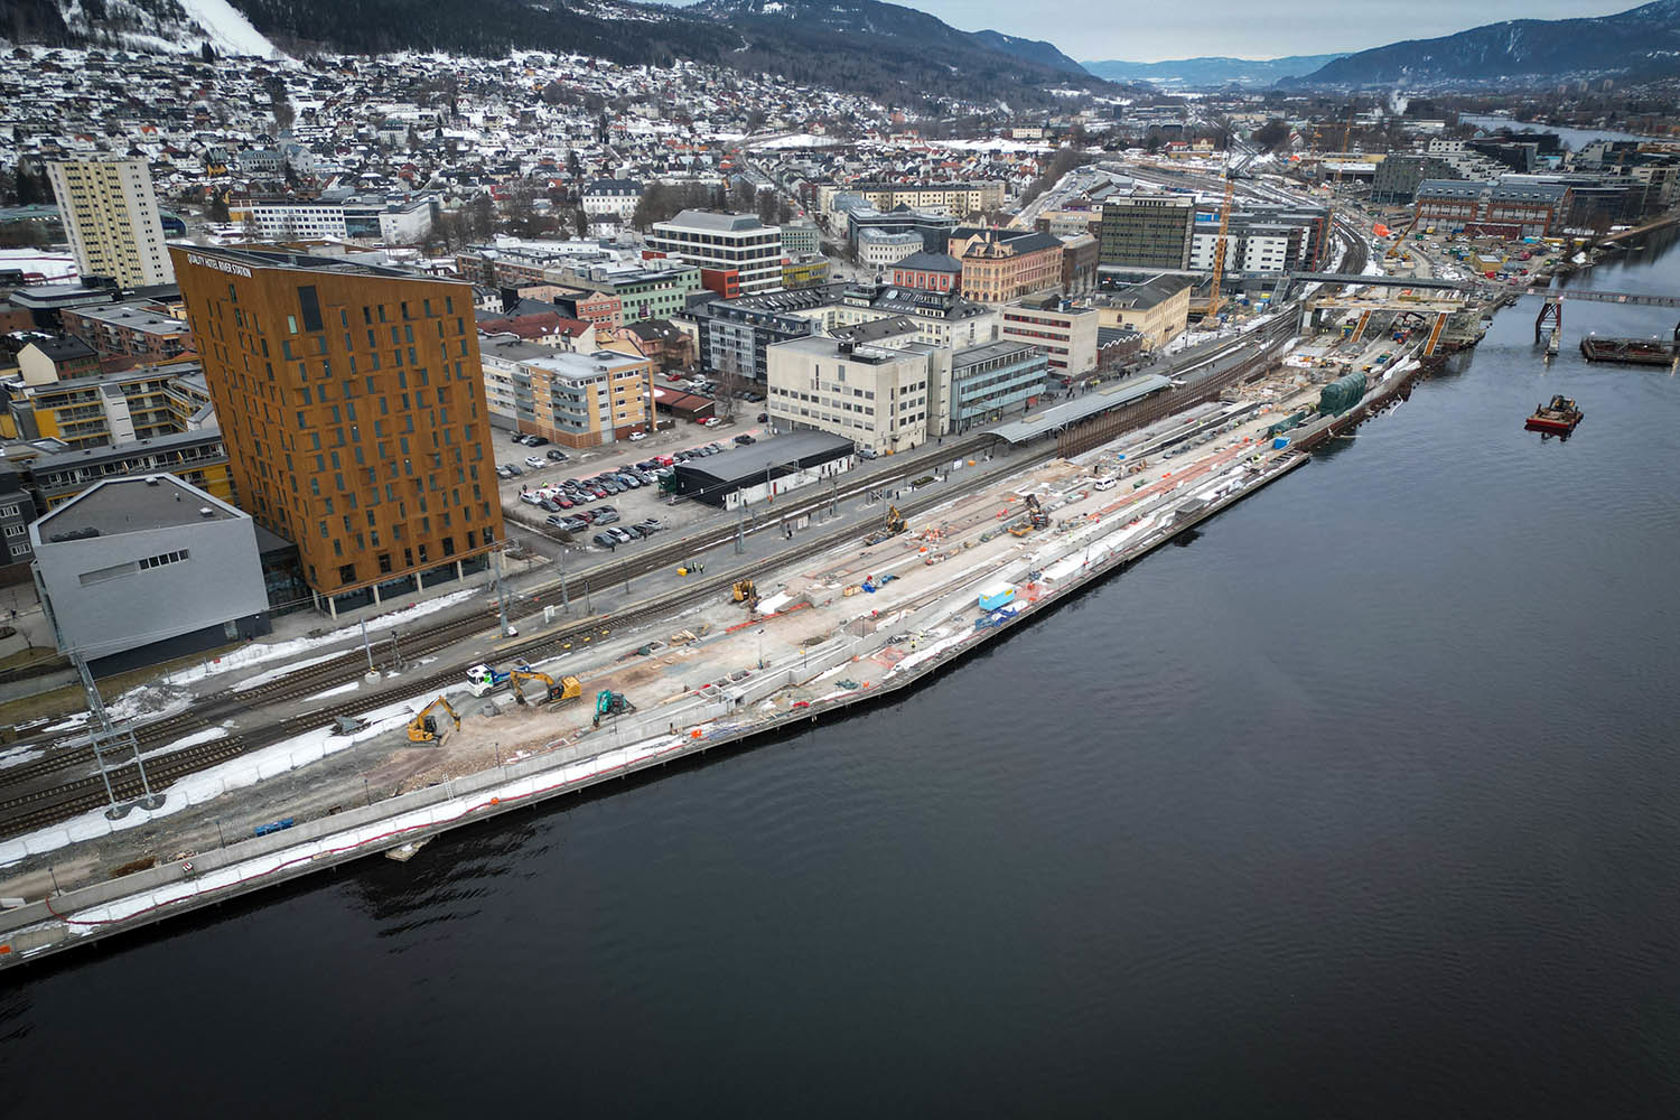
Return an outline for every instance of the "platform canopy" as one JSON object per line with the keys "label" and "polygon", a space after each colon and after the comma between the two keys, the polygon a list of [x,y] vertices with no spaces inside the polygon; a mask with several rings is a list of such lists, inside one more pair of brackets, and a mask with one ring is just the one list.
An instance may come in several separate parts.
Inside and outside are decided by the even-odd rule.
{"label": "platform canopy", "polygon": [[1170,387],[1172,383],[1167,377],[1155,374],[1145,374],[1098,389],[994,429],[995,434],[1012,443],[1021,444],[1097,415],[1129,404]]}

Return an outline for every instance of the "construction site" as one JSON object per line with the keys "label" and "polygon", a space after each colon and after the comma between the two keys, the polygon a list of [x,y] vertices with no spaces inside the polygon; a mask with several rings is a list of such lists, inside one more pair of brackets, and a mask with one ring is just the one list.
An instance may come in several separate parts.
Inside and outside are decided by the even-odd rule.
{"label": "construction site", "polygon": [[[1416,340],[1346,340],[1331,334],[1287,354],[1270,372],[1089,450],[1026,467],[908,517],[883,500],[875,528],[800,559],[771,560],[681,609],[630,625],[608,622],[535,661],[519,656],[533,635],[502,643],[506,656],[474,665],[440,695],[370,711],[352,722],[252,752],[234,763],[253,781],[218,778],[215,768],[195,777],[215,805],[116,830],[97,812],[0,843],[0,894],[22,904],[0,916],[0,968],[377,852],[406,860],[437,832],[722,748],[737,748],[777,731],[897,694],[1308,461],[1305,449],[1388,404],[1416,374]],[[239,828],[233,843],[222,821],[265,822]]]}

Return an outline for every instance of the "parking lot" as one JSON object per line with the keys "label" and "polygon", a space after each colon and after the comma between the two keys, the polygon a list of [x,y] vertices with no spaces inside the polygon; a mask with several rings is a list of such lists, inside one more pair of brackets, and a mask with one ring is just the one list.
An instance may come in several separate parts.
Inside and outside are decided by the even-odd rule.
{"label": "parking lot", "polygon": [[[506,518],[528,529],[598,552],[639,547],[647,540],[682,534],[699,522],[721,516],[714,506],[674,499],[660,492],[660,471],[669,471],[680,453],[713,453],[735,447],[739,435],[755,440],[774,437],[768,425],[751,422],[753,405],[748,404],[736,419],[710,428],[685,421],[636,441],[624,440],[602,447],[575,449],[543,444],[534,447],[515,442],[513,433],[498,430],[494,445],[498,471],[515,468],[520,473],[500,480],[499,488]],[[549,519],[588,518],[590,523],[549,523]],[[595,539],[616,529],[617,542]],[[550,456],[550,451],[565,456],[564,461]],[[538,504],[545,498],[553,508]]]}

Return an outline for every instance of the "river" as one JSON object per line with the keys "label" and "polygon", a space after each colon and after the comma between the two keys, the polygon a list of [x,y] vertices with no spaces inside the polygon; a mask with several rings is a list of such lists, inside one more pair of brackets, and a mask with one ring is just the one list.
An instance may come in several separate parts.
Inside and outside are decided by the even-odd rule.
{"label": "river", "polygon": [[1508,117],[1489,115],[1461,114],[1459,121],[1492,131],[1507,128],[1519,133],[1556,133],[1567,148],[1577,152],[1589,144],[1601,139],[1615,141],[1627,140],[1642,141],[1659,139],[1611,129],[1585,129],[1532,122],[1518,121]]}
{"label": "river", "polygon": [[[1668,333],[1675,311],[1570,303],[1564,353],[1547,368],[1532,347],[1533,300],[1503,313],[1478,352],[1303,469],[898,703],[601,797],[492,822],[434,842],[406,866],[379,859],[7,977],[0,999],[0,1084],[10,1116],[118,1110],[196,1115],[467,1114],[487,1108],[586,1115],[1673,1116],[1680,1112],[1680,700],[1673,563],[1680,540],[1680,379],[1639,367],[1587,367],[1574,348],[1581,333]],[[1609,289],[1680,290],[1680,254],[1667,250],[1575,280]],[[1577,397],[1587,418],[1567,443],[1523,431],[1523,416],[1554,391]]]}

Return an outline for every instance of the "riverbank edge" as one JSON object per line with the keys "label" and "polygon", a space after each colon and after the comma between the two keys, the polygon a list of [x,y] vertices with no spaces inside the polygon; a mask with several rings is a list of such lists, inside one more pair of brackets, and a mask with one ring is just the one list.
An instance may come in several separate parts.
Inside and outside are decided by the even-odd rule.
{"label": "riverbank edge", "polygon": [[[906,673],[876,687],[780,714],[751,726],[678,741],[631,763],[601,768],[586,778],[516,797],[496,797],[491,790],[562,768],[541,757],[480,775],[494,779],[487,789],[468,788],[472,779],[461,779],[415,793],[434,795],[428,804],[407,803],[393,812],[389,802],[382,802],[363,820],[357,811],[313,822],[308,826],[197,855],[185,864],[170,863],[110,883],[96,884],[0,914],[0,970],[44,959],[75,946],[90,944],[298,879],[310,873],[371,856],[506,813],[595,788],[608,782],[725,750],[745,749],[815,723],[905,695],[1015,629],[1031,622],[1309,461],[1305,451],[1281,456],[1245,486],[1109,558],[1023,610],[1003,625],[983,631]],[[334,838],[348,838],[359,828],[391,822],[476,792],[488,795],[478,803],[444,819],[391,830],[340,849],[318,843],[318,851],[225,886],[198,890],[121,918],[81,923],[71,915],[204,878],[215,872]],[[94,925],[88,932],[75,933],[72,925]],[[597,757],[622,754],[626,748],[616,748]],[[548,763],[522,770],[529,763]]]}

